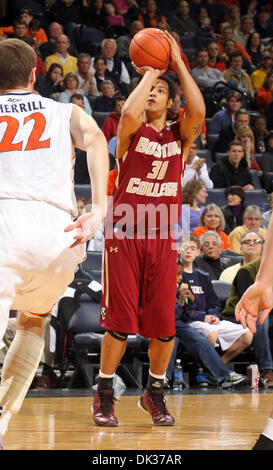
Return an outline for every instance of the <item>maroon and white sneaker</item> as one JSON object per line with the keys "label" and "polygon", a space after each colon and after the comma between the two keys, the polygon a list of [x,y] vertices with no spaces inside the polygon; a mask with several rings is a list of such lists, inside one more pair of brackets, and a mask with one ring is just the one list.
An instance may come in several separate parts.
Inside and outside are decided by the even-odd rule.
{"label": "maroon and white sneaker", "polygon": [[152,424],[160,426],[171,426],[175,424],[175,419],[170,414],[166,406],[166,400],[164,394],[162,390],[150,391],[145,389],[143,394],[140,398],[138,405],[142,410],[148,413],[152,416]]}
{"label": "maroon and white sneaker", "polygon": [[118,421],[114,413],[114,403],[115,399],[113,390],[101,390],[94,393],[94,398],[92,410],[93,412],[93,418],[96,425],[103,426],[118,426]]}

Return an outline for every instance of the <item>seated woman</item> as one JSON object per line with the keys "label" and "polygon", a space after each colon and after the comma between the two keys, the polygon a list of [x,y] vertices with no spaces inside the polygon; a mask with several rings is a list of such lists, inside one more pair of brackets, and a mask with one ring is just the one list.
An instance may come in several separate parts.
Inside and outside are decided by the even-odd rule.
{"label": "seated woman", "polygon": [[[73,94],[78,93],[83,94],[79,88],[78,89],[79,84],[79,80],[74,72],[69,72],[65,77],[63,82],[64,86],[64,90],[58,97],[58,101],[62,102],[63,103],[69,103],[70,99]],[[92,113],[92,112],[90,104],[87,98],[84,96],[83,98],[86,111],[91,117]]]}
{"label": "seated woman", "polygon": [[217,69],[221,71],[222,73],[226,68],[226,64],[222,57],[221,52],[219,45],[215,42],[213,41],[208,44],[207,48],[209,56],[209,58],[208,67]]}
{"label": "seated woman", "polygon": [[[187,227],[189,232],[192,232],[199,224],[200,217],[205,207],[206,201],[208,195],[205,183],[199,180],[192,179],[185,186],[182,191],[182,197],[183,203],[180,221],[179,220],[179,225],[183,227],[183,231],[187,232]],[[186,205],[190,206],[189,209],[189,220],[187,220],[188,212]]]}
{"label": "seated woman", "polygon": [[35,89],[38,91],[41,96],[48,98],[56,98],[56,94],[58,94],[64,91],[63,82],[63,69],[61,65],[54,63],[50,67],[47,73],[40,75],[36,77]]}
{"label": "seated woman", "polygon": [[212,203],[207,205],[201,215],[200,219],[199,226],[192,231],[192,235],[193,235],[199,238],[205,233],[209,230],[212,230],[217,232],[221,238],[221,249],[223,250],[232,249],[231,243],[227,235],[224,231],[225,227],[225,221],[223,213],[221,209],[216,204]]}
{"label": "seated woman", "polygon": [[252,130],[249,126],[240,126],[237,131],[235,136],[235,140],[239,140],[243,146],[243,148],[245,153],[245,157],[249,169],[253,169],[259,172],[260,173],[262,173],[261,169],[255,158],[255,139],[254,134]]}
{"label": "seated woman", "polygon": [[237,225],[242,225],[243,219],[243,215],[246,207],[244,203],[245,199],[245,192],[241,186],[234,185],[226,188],[225,192],[225,196],[227,201],[227,205],[221,208],[225,219],[225,227],[224,232],[228,235]]}
{"label": "seated woman", "polygon": [[265,241],[267,234],[267,230],[262,228],[262,215],[261,211],[259,207],[255,205],[250,205],[246,207],[243,217],[243,222],[241,226],[237,226],[228,236],[230,240],[232,246],[232,250],[237,253],[241,254],[241,236],[248,231],[256,232],[260,234]]}

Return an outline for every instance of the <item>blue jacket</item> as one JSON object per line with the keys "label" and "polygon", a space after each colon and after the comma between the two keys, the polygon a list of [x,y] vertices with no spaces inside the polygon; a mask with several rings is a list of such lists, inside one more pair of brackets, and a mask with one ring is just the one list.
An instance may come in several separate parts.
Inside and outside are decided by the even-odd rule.
{"label": "blue jacket", "polygon": [[184,272],[183,275],[182,282],[187,283],[195,298],[195,300],[192,304],[188,298],[188,304],[185,304],[182,308],[177,301],[175,311],[176,327],[183,326],[187,323],[194,321],[204,321],[205,315],[214,315],[221,318],[221,304],[213,288],[210,277],[207,273],[195,268],[192,274]]}

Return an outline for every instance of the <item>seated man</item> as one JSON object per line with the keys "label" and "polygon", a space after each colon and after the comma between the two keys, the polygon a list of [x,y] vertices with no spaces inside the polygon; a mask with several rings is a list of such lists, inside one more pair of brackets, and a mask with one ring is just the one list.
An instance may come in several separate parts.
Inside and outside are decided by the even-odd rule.
{"label": "seated man", "polygon": [[231,263],[230,258],[226,257],[220,257],[221,251],[221,239],[217,232],[213,231],[209,231],[202,235],[199,240],[201,247],[202,256],[198,256],[195,261],[195,266],[199,269],[208,273],[212,281],[213,280],[218,280],[221,274]]}
{"label": "seated man", "polygon": [[228,267],[222,272],[220,276],[220,280],[231,284],[233,281],[237,273],[241,266],[261,258],[264,241],[264,238],[258,233],[254,231],[248,231],[241,236],[240,245],[240,250],[243,257],[241,262],[232,265]]}
{"label": "seated man", "polygon": [[198,151],[198,146],[195,140],[190,146],[187,160],[186,165],[184,171],[182,182],[182,187],[184,187],[188,181],[193,179],[200,180],[205,183],[207,189],[213,189],[213,182],[209,177],[208,170],[205,158],[202,158],[197,155]]}
{"label": "seated man", "polygon": [[241,187],[246,190],[254,189],[252,178],[252,176],[248,168],[247,163],[245,159],[243,159],[244,155],[244,151],[241,142],[234,140],[229,144],[229,148],[227,152],[227,157],[219,161],[212,166],[210,173],[210,177],[213,182],[215,188],[226,188],[233,185],[237,185]]}
{"label": "seated man", "polygon": [[248,330],[240,329],[233,330],[234,333],[229,341],[226,336],[227,330],[230,339],[230,324],[228,324],[224,333],[221,332],[219,339],[222,349],[226,351],[221,358],[212,345],[213,340],[217,338],[217,332],[209,333],[205,335],[200,334],[202,341],[196,333],[200,333],[193,325],[198,318],[198,323],[213,330],[217,330],[217,325],[213,326],[221,314],[220,302],[213,289],[209,275],[193,267],[193,262],[200,252],[199,240],[191,234],[189,243],[184,246],[181,254],[184,267],[182,278],[183,283],[175,310],[176,324],[176,340],[175,345],[167,371],[167,376],[170,380],[172,376],[173,368],[179,343],[181,342],[191,354],[201,362],[204,368],[212,376],[211,383],[215,383],[220,384],[225,387],[239,383],[245,380],[244,376],[235,373],[231,373],[227,366],[230,361],[250,344],[252,340],[252,335]]}
{"label": "seated man", "polygon": [[249,113],[245,108],[239,108],[235,113],[234,117],[234,121],[227,125],[222,128],[219,134],[219,137],[216,143],[215,151],[223,153],[227,151],[229,144],[233,141],[238,130],[242,126],[249,126],[250,122],[250,118]]}
{"label": "seated man", "polygon": [[243,225],[237,227],[228,235],[231,243],[233,251],[240,254],[241,243],[240,242],[242,235],[248,231],[254,231],[261,235],[265,241],[268,230],[262,228],[262,215],[261,211],[259,207],[255,205],[250,205],[246,207],[243,217]]}
{"label": "seated man", "polygon": [[242,107],[242,94],[236,91],[230,91],[227,97],[227,103],[226,108],[216,112],[212,118],[210,125],[209,134],[219,134],[222,129],[226,126],[234,124],[235,113]]}
{"label": "seated man", "polygon": [[208,52],[206,48],[202,47],[197,51],[196,60],[196,64],[192,71],[192,76],[202,92],[207,88],[212,87],[218,82],[223,82],[223,86],[227,83],[221,71],[217,69],[212,68],[208,66],[209,58]]}
{"label": "seated man", "polygon": [[[272,311],[271,313],[261,326],[257,320],[257,330],[253,337],[253,343],[252,343],[260,375],[260,382],[267,388],[273,388],[273,362],[270,345],[269,329],[272,325]],[[261,259],[256,260],[242,266],[238,271],[232,283],[230,293],[223,311],[223,318],[232,321],[236,322],[234,314],[236,304],[245,292],[254,282],[260,265]]]}

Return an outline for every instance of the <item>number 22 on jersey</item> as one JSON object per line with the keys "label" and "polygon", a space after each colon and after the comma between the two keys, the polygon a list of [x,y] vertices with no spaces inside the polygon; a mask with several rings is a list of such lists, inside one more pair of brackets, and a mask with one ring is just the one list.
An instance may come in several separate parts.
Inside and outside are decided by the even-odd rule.
{"label": "number 22 on jersey", "polygon": [[[34,124],[31,132],[29,136],[26,144],[25,151],[30,150],[35,150],[50,147],[50,138],[45,140],[41,140],[43,134],[46,126],[46,121],[45,116],[41,113],[37,112],[25,117],[24,121],[24,125],[30,121],[34,119]],[[7,124],[6,130],[0,143],[0,152],[21,151],[23,148],[23,141],[15,143],[14,141],[18,132],[20,123],[15,117],[9,116],[0,116],[0,126],[3,122]]]}

